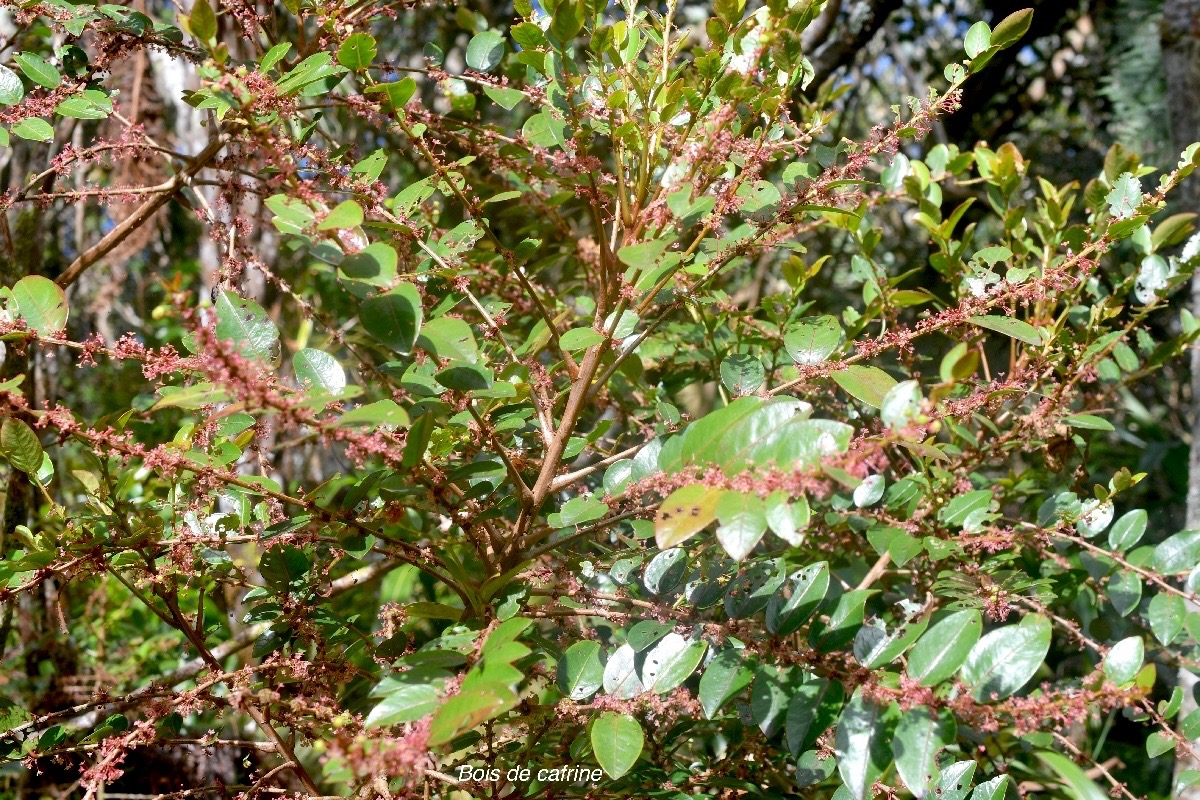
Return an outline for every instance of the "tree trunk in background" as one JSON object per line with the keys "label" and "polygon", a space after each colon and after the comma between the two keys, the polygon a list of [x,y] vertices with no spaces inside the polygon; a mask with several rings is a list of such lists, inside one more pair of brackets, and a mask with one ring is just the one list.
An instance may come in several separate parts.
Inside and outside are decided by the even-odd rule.
{"label": "tree trunk in background", "polygon": [[[1181,150],[1193,141],[1200,141],[1200,56],[1200,0],[1165,0],[1162,33],[1163,60],[1167,83],[1168,104],[1172,136],[1176,149]],[[1188,529],[1200,528],[1200,347],[1193,347],[1191,354],[1191,397],[1193,425],[1189,465],[1186,523]],[[1200,183],[1193,179],[1184,182],[1179,191],[1180,210],[1200,213]],[[1183,719],[1196,705],[1192,691],[1197,679],[1190,671],[1179,669],[1178,682],[1184,692],[1184,704],[1177,719]],[[1192,283],[1192,304],[1194,313],[1200,313],[1200,272]],[[1175,773],[1176,779],[1183,770],[1200,769],[1191,757],[1181,757],[1177,762]],[[1200,800],[1200,785],[1180,792],[1172,792],[1176,797],[1188,800]]]}

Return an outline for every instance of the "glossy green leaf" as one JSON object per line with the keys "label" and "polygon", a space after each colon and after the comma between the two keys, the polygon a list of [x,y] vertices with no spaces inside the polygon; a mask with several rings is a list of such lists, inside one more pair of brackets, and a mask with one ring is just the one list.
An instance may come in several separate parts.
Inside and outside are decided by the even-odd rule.
{"label": "glossy green leaf", "polygon": [[0,65],[0,105],[11,106],[18,104],[24,98],[24,86],[19,76],[9,68]]}
{"label": "glossy green leaf", "polygon": [[42,465],[43,457],[43,449],[36,433],[23,421],[7,416],[0,425],[0,449],[13,467],[27,474],[36,474]]}
{"label": "glossy green leaf", "polygon": [[898,382],[885,372],[877,367],[853,365],[832,374],[834,381],[851,396],[869,406],[879,409],[888,393]]}
{"label": "glossy green leaf", "polygon": [[361,71],[370,66],[377,54],[376,40],[373,36],[363,33],[355,33],[348,37],[338,48],[337,57],[338,63],[347,68],[354,71]]}
{"label": "glossy green leaf", "polygon": [[580,701],[590,697],[603,685],[604,665],[601,661],[601,647],[599,643],[585,640],[572,645],[558,662],[557,673],[557,683],[564,695],[570,699]]}
{"label": "glossy green leaf", "polygon": [[866,601],[877,592],[873,590],[856,590],[845,591],[836,601],[826,617],[818,617],[810,627],[809,641],[821,652],[828,653],[840,648],[853,641],[864,620]]}
{"label": "glossy green leaf", "polygon": [[1022,688],[1036,673],[1049,651],[1052,635],[1052,627],[1048,618],[1035,614],[1025,617],[1019,624],[1005,626],[986,634],[975,644],[963,665],[961,673],[963,680],[972,690],[972,696],[978,701],[983,702],[993,698],[1004,699]]}
{"label": "glossy green leaf", "polygon": [[640,678],[647,690],[661,694],[672,690],[688,679],[699,665],[707,648],[707,643],[703,640],[690,641],[675,633],[669,633],[645,654]]}
{"label": "glossy green leaf", "polygon": [[1112,647],[1105,656],[1103,662],[1103,668],[1105,675],[1118,685],[1127,683],[1133,680],[1144,664],[1144,645],[1141,637],[1132,636],[1123,639]]}
{"label": "glossy green leaf", "polygon": [[861,686],[854,693],[850,701],[843,710],[838,723],[835,740],[837,767],[850,800],[865,800],[871,796],[871,788],[892,762],[891,742],[897,714],[895,707],[887,708],[865,698]]}
{"label": "glossy green leaf", "polygon": [[1166,575],[1170,575],[1192,571],[1200,561],[1200,530],[1186,530],[1169,537],[1158,545],[1153,551],[1153,565],[1156,570]]}
{"label": "glossy green leaf", "polygon": [[505,54],[506,49],[504,39],[496,30],[486,30],[475,35],[469,42],[466,52],[466,62],[471,69],[481,72],[489,72],[499,65]]}
{"label": "glossy green leaf", "polygon": [[980,21],[971,26],[967,33],[964,43],[965,49],[969,58],[974,59],[986,50],[987,50],[991,43],[991,31],[987,23]]}
{"label": "glossy green leaf", "polygon": [[1066,794],[1071,800],[1110,800],[1110,794],[1099,786],[1095,781],[1090,778],[1084,770],[1069,758],[1059,753],[1045,751],[1037,753],[1037,757],[1057,775],[1061,781]]}
{"label": "glossy green leaf", "polygon": [[936,713],[925,707],[918,707],[905,712],[897,725],[892,745],[897,770],[904,784],[916,798],[923,798],[933,790],[938,779],[937,754],[955,741],[956,724],[952,715],[946,710]]}
{"label": "glossy green leaf", "polygon": [[43,119],[36,117],[27,117],[14,124],[11,129],[13,134],[28,141],[49,142],[54,139],[54,131],[52,126]]}
{"label": "glossy green leaf", "polygon": [[765,533],[767,526],[764,503],[756,494],[725,491],[720,497],[716,505],[716,513],[719,524],[716,532],[717,538],[724,550],[736,561],[741,561],[750,553]]}
{"label": "glossy green leaf", "polygon": [[973,316],[969,320],[977,326],[991,330],[1031,345],[1040,345],[1042,340],[1038,330],[1028,323],[1021,320],[1009,317],[993,316]]}
{"label": "glossy green leaf", "polygon": [[626,774],[638,760],[644,745],[644,736],[640,724],[631,716],[610,711],[600,714],[592,724],[590,739],[597,761],[608,776],[615,780]]}
{"label": "glossy green leaf", "polygon": [[952,613],[932,626],[921,637],[908,655],[907,664],[907,674],[922,686],[934,686],[948,679],[958,670],[979,639],[982,631],[982,618],[978,610],[968,609]]}
{"label": "glossy green leaf", "polygon": [[785,733],[789,748],[794,757],[813,745],[817,740],[838,718],[845,699],[845,692],[842,683],[805,674],[789,702],[785,724]]}
{"label": "glossy green leaf", "polygon": [[323,231],[352,228],[362,224],[364,216],[361,206],[355,200],[346,200],[334,207],[318,224],[317,229]]}
{"label": "glossy green leaf", "polygon": [[36,84],[49,89],[57,88],[62,83],[62,78],[57,69],[43,58],[35,53],[24,52],[14,55],[13,60],[27,77]]}
{"label": "glossy green leaf", "polygon": [[62,288],[47,278],[35,275],[23,277],[14,284],[11,290],[18,312],[28,328],[43,336],[52,335],[64,329],[68,316],[68,307],[66,295]]}
{"label": "glossy green leaf", "polygon": [[698,698],[707,719],[713,719],[725,704],[748,687],[754,679],[754,672],[747,663],[743,653],[733,648],[726,648],[716,655],[705,668],[699,684]]}
{"label": "glossy green leaf", "polygon": [[345,371],[334,357],[322,351],[310,348],[306,348],[297,352],[293,357],[293,368],[297,379],[302,386],[323,391],[335,396],[341,394],[347,385]]}
{"label": "glossy green leaf", "polygon": [[256,302],[239,296],[229,291],[220,291],[215,302],[216,323],[216,335],[220,339],[234,342],[244,357],[265,361],[274,360],[278,351],[279,332],[264,310]]}
{"label": "glossy green leaf", "polygon": [[419,293],[412,284],[404,283],[384,294],[374,296],[363,303],[359,315],[364,329],[375,339],[397,353],[406,354],[410,352],[421,330],[423,312]]}
{"label": "glossy green leaf", "polygon": [[767,605],[766,622],[768,630],[779,636],[786,636],[798,630],[816,610],[824,599],[830,584],[830,575],[827,561],[806,566],[789,576],[786,588],[788,592],[786,599],[781,595],[773,596]]}
{"label": "glossy green leaf", "polygon": [[628,644],[625,644],[615,650],[609,657],[605,665],[602,681],[602,686],[605,693],[619,699],[630,699],[644,690],[641,682],[636,663],[636,650]]}
{"label": "glossy green leaf", "polygon": [[446,700],[436,711],[430,729],[428,742],[430,746],[438,746],[447,743],[462,734],[516,706],[518,701],[517,695],[508,687],[497,684],[487,684],[466,689]]}

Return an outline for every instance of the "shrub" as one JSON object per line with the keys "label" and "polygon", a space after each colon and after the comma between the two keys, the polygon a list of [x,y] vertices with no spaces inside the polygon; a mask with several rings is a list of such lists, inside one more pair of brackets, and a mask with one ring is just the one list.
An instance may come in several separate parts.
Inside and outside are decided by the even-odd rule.
{"label": "shrub", "polygon": [[[1136,433],[1121,400],[1195,341],[1197,320],[1167,301],[1198,263],[1191,214],[1165,215],[1167,194],[1200,163],[1195,145],[1161,176],[1118,147],[1085,186],[1040,181],[1015,147],[920,145],[992,56],[1024,35],[1030,12],[970,28],[963,59],[927,97],[899,99],[892,118],[854,140],[841,137],[837,82],[815,86],[800,40],[822,4],[717,0],[701,29],[679,28],[674,8],[517,0],[515,25],[458,8],[470,38],[415,65],[382,53],[396,5],[286,3],[268,18],[248,4],[195,2],[179,29],[127,8],[44,3],[18,11],[26,48],[0,74],[6,138],[54,161],[5,200],[6,208],[103,198],[113,218],[60,247],[64,269],[38,269],[38,253],[7,263],[2,449],[10,467],[0,579],[6,665],[0,748],[21,791],[75,781],[89,799],[106,786],[206,795],[668,797],[929,795],[987,800],[1060,786],[1073,798],[1144,790],[1149,780],[1110,762],[1109,730],[1120,730],[1120,758],[1142,765],[1129,740],[1163,763],[1200,733],[1200,711],[1176,721],[1183,695],[1155,672],[1190,665],[1200,531],[1164,532],[1137,503],[1138,472],[1091,459],[1092,448]],[[163,267],[145,325],[108,341],[86,323],[77,280],[119,255],[177,197],[208,227],[222,257],[208,293],[194,269]],[[116,65],[147,54],[196,64],[201,83],[183,98],[208,119],[208,141],[184,158],[119,116]],[[122,184],[109,171],[166,157],[173,169],[162,181]],[[50,364],[85,370],[58,395],[45,379]],[[221,751],[237,754],[218,782],[209,777]]]}

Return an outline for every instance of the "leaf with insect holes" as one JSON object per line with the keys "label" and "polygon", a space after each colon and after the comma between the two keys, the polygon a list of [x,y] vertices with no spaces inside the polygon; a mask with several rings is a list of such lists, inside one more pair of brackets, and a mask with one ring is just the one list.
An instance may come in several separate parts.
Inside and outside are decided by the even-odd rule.
{"label": "leaf with insect holes", "polygon": [[685,541],[714,521],[717,517],[716,508],[725,490],[697,483],[683,486],[673,492],[663,501],[655,518],[655,534],[658,547],[665,550]]}

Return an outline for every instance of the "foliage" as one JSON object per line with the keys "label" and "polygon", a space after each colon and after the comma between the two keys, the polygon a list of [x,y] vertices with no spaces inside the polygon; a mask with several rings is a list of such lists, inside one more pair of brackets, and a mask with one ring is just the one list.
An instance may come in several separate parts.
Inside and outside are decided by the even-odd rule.
{"label": "foliage", "polygon": [[[922,142],[999,52],[1022,41],[1030,13],[974,24],[938,86],[894,105],[891,120],[854,139],[841,137],[838,81],[816,83],[801,38],[825,4],[717,0],[702,25],[681,28],[675,6],[517,2],[514,24],[459,7],[454,22],[468,34],[393,53],[394,4],[285,2],[265,16],[246,4],[200,1],[171,22],[125,7],[46,2],[18,9],[22,48],[0,72],[1,140],[49,163],[4,198],[5,210],[100,199],[112,217],[77,233],[75,245],[5,261],[1,451],[9,467],[1,557],[0,759],[18,792],[146,786],[143,760],[238,754],[220,782],[179,766],[168,791],[248,797],[287,791],[309,796],[815,796],[855,800],[886,793],[993,800],[1022,792],[1136,796],[1146,777],[1111,768],[1109,738],[1136,739],[1146,769],[1162,769],[1200,733],[1200,711],[1175,726],[1183,694],[1156,675],[1192,663],[1200,531],[1160,533],[1135,498],[1144,473],[1095,463],[1091,451],[1138,435],[1127,398],[1192,345],[1200,324],[1170,300],[1200,262],[1192,215],[1166,212],[1167,195],[1200,164],[1198,144],[1162,174],[1114,146],[1100,174],[1056,187],[1010,143],[966,149]],[[177,198],[213,233],[222,263],[206,277],[162,265],[158,303],[135,332],[108,339],[86,324],[84,285]],[[200,65],[184,101],[208,121],[208,140],[189,154],[171,152],[122,114],[115,65],[146,54]],[[163,179],[123,185],[108,168],[167,158]],[[55,395],[56,363],[83,370]]]}

